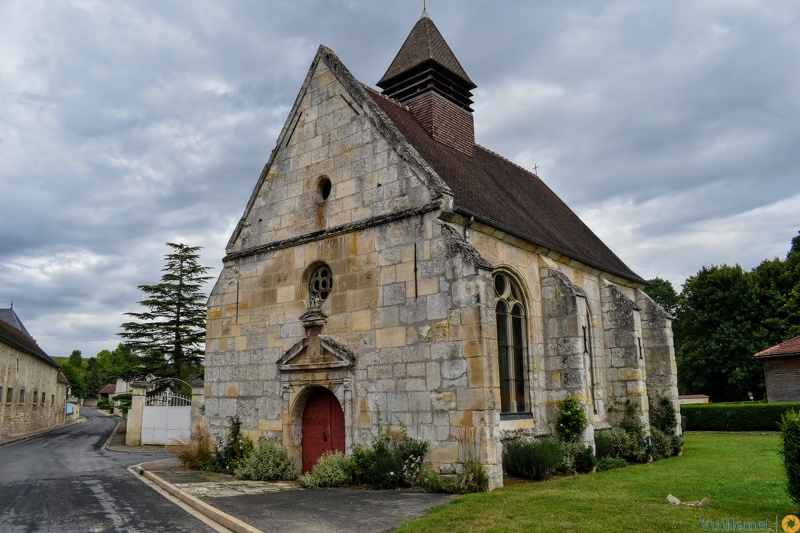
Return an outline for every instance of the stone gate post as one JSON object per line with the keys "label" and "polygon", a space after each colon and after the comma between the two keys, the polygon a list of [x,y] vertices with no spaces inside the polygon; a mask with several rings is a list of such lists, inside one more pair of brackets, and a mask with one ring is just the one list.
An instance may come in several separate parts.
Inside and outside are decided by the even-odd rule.
{"label": "stone gate post", "polygon": [[203,416],[205,396],[204,395],[204,380],[198,380],[200,379],[191,381],[191,409],[190,432],[198,425],[203,423]]}
{"label": "stone gate post", "polygon": [[143,411],[146,395],[147,382],[132,382],[131,389],[132,398],[131,407],[128,413],[126,433],[126,445],[131,446],[137,446],[141,445],[141,438]]}

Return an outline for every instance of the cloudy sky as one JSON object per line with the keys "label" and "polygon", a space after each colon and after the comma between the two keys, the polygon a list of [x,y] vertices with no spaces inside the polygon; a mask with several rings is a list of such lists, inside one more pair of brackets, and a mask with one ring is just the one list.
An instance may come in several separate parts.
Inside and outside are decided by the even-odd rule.
{"label": "cloudy sky", "polygon": [[[138,310],[138,285],[158,282],[168,241],[203,246],[202,262],[219,274],[225,245],[244,208],[320,43],[331,47],[359,80],[375,86],[421,13],[423,0],[173,0],[2,0],[0,7],[0,307],[13,306],[39,344],[51,355],[66,355],[79,348],[86,357],[116,346],[124,312]],[[800,225],[800,7],[795,0],[551,1],[428,0],[428,12],[476,85],[475,112],[477,142],[538,173],[642,278],[668,278],[677,288],[704,265],[739,263],[748,270],[767,258],[784,257]]]}

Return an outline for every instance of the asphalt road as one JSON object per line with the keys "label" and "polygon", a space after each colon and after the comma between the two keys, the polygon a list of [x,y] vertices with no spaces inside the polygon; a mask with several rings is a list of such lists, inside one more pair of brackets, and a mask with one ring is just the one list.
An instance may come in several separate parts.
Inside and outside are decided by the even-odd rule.
{"label": "asphalt road", "polygon": [[115,418],[105,416],[90,408],[83,408],[82,413],[88,420],[47,434],[0,448],[0,533],[31,532],[83,533],[90,532],[209,532],[213,530],[134,477],[125,469],[130,465],[166,457],[163,453],[122,453],[103,450],[102,446],[117,423]]}

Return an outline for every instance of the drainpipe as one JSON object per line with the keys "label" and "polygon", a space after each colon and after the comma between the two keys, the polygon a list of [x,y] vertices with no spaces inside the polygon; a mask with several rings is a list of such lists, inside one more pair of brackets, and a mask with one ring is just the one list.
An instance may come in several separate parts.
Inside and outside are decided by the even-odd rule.
{"label": "drainpipe", "polygon": [[468,222],[465,227],[464,232],[464,237],[465,239],[469,244],[470,240],[470,226],[474,223],[475,217],[473,214]]}

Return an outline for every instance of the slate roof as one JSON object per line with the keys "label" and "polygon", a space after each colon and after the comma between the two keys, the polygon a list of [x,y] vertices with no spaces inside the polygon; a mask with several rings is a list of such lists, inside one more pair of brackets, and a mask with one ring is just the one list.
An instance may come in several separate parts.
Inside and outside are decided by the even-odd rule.
{"label": "slate roof", "polygon": [[21,351],[27,353],[56,368],[60,366],[44,352],[27,332],[19,329],[4,321],[0,320],[0,341]]}
{"label": "slate roof", "polygon": [[391,82],[395,78],[421,66],[426,62],[431,61],[443,67],[461,79],[472,88],[477,87],[469,77],[431,19],[423,15],[415,25],[387,70],[377,85],[381,87]]}
{"label": "slate roof", "polygon": [[409,143],[449,186],[454,193],[454,210],[520,238],[580,261],[585,264],[639,283],[646,283],[611,251],[539,177],[480,145],[475,146],[474,158],[462,153],[432,139],[408,109],[366,86],[368,95],[375,101]]}
{"label": "slate roof", "polygon": [[9,324],[22,331],[27,335],[31,336],[24,326],[24,325],[15,312],[12,307],[8,308],[0,308],[0,320]]}
{"label": "slate roof", "polygon": [[754,357],[759,358],[781,357],[790,356],[800,356],[800,336],[796,337],[757,353]]}

